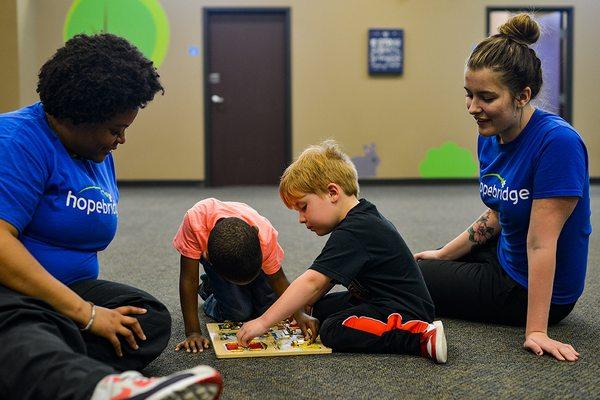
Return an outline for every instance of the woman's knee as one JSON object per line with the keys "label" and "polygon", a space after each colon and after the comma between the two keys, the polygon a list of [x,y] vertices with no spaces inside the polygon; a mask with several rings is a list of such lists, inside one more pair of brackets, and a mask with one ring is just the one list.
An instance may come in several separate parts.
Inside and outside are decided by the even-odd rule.
{"label": "woman's knee", "polygon": [[170,334],[172,323],[172,319],[171,315],[169,311],[165,306],[161,304],[162,307],[158,308],[154,308],[147,311],[149,314],[149,319],[151,318],[154,324],[161,327],[165,330],[168,330],[170,336]]}
{"label": "woman's knee", "polygon": [[154,308],[149,310],[142,316],[138,316],[139,322],[145,336],[146,340],[138,340],[139,349],[132,356],[130,362],[132,363],[125,368],[120,369],[142,369],[161,354],[168,345],[171,335],[172,320],[169,312],[165,307],[158,309]]}
{"label": "woman's knee", "polygon": [[172,324],[171,314],[164,304],[149,295],[150,298],[146,298],[143,306],[146,310],[146,313],[136,316],[144,333],[146,340],[140,343],[148,354],[149,358],[153,359],[157,357],[167,346],[171,336]]}
{"label": "woman's knee", "polygon": [[166,336],[170,338],[172,324],[172,320],[171,315],[168,309],[161,302],[159,308],[156,304],[152,307],[147,309],[147,316],[144,320],[145,324],[151,323],[154,329],[158,330]]}

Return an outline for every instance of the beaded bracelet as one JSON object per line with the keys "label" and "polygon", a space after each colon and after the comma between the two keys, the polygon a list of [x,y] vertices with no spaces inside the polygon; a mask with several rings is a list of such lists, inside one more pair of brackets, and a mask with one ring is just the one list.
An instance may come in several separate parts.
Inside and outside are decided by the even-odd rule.
{"label": "beaded bracelet", "polygon": [[91,314],[90,318],[87,324],[82,328],[79,329],[82,331],[88,331],[91,327],[94,321],[96,313],[96,304],[95,306],[92,302],[88,302],[92,307]]}

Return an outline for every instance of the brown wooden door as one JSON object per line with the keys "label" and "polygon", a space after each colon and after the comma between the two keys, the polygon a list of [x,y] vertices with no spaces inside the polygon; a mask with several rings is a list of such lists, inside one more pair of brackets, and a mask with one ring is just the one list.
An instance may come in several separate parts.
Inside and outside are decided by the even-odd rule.
{"label": "brown wooden door", "polygon": [[288,10],[216,10],[206,9],[205,14],[205,84],[206,152],[207,184],[215,186],[227,185],[276,184],[290,159],[289,82],[289,57]]}

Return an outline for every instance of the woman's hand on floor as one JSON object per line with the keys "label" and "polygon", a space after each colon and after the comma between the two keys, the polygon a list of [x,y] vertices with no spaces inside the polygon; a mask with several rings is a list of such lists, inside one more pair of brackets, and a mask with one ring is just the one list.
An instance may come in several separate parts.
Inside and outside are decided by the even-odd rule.
{"label": "woman's hand on floor", "polygon": [[570,345],[549,338],[547,334],[543,332],[531,332],[526,335],[526,339],[523,346],[538,356],[544,355],[544,352],[548,353],[561,361],[577,361],[580,354]]}
{"label": "woman's hand on floor", "polygon": [[429,250],[417,253],[413,256],[415,261],[424,260],[442,260],[444,259],[442,254],[441,249],[439,250]]}
{"label": "woman's hand on floor", "polygon": [[144,314],[148,311],[142,308],[131,306],[125,306],[113,309],[96,306],[96,314],[89,332],[106,339],[113,345],[116,353],[119,357],[123,356],[121,345],[118,336],[122,336],[132,349],[137,350],[138,346],[136,340],[136,336],[143,341],[147,339],[137,319],[128,315],[135,315]]}
{"label": "woman's hand on floor", "polygon": [[191,352],[194,353],[201,352],[205,349],[209,349],[209,340],[200,334],[201,333],[194,332],[189,334],[188,334],[186,339],[175,346],[175,351],[184,350],[189,353]]}

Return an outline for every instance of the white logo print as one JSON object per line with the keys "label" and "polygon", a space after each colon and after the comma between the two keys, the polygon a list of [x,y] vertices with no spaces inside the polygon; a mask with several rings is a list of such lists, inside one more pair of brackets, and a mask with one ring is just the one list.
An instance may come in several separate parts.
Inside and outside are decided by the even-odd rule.
{"label": "white logo print", "polygon": [[[67,207],[71,207],[76,208],[82,211],[86,211],[87,216],[91,213],[108,214],[118,214],[117,204],[113,200],[112,195],[101,188],[97,186],[89,186],[79,191],[76,196],[70,189],[67,195],[65,203]],[[103,197],[99,200],[90,199],[80,195],[89,190],[94,190],[100,192]],[[107,202],[103,199],[105,198],[109,201]]]}
{"label": "white logo print", "polygon": [[485,174],[480,178],[484,178],[489,176],[498,178],[501,184],[501,188],[499,188],[495,185],[488,185],[480,182],[480,193],[485,196],[489,196],[505,201],[510,201],[515,205],[521,200],[525,200],[529,199],[530,193],[528,189],[511,189],[507,184],[507,180],[498,174],[492,173],[490,174]]}

